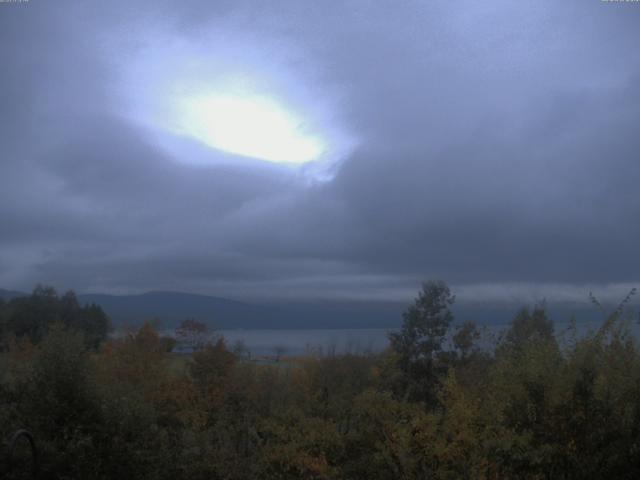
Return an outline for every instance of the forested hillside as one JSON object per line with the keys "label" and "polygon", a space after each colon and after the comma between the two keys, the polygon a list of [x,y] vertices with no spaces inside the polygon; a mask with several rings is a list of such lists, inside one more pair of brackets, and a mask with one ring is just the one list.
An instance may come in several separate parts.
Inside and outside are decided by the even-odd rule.
{"label": "forested hillside", "polygon": [[[60,298],[44,288],[40,293],[38,316],[48,321],[19,331],[15,319],[31,319],[20,302],[2,305],[3,346],[0,386],[0,432],[6,436],[20,428],[28,428],[37,440],[43,478],[252,479],[447,479],[638,478],[640,474],[640,351],[629,329],[631,320],[623,305],[605,316],[599,329],[579,337],[573,329],[558,333],[542,306],[522,309],[490,349],[478,348],[481,333],[473,323],[457,323],[451,312],[454,296],[443,282],[428,282],[403,317],[403,328],[390,336],[390,349],[379,355],[308,356],[257,364],[230,350],[222,338],[213,343],[193,342],[193,355],[176,355],[150,324],[121,338],[98,337],[94,328],[103,318],[90,308],[77,310],[69,294]],[[48,307],[56,309],[56,315],[47,314]]]}

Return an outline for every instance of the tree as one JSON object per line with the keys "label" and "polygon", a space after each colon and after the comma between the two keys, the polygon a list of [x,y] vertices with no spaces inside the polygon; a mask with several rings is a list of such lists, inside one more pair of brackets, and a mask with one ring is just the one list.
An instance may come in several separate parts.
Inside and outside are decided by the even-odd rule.
{"label": "tree", "polygon": [[403,315],[404,321],[400,332],[389,334],[392,350],[396,353],[399,367],[404,374],[407,382],[405,394],[415,399],[430,402],[435,400],[435,388],[438,382],[438,375],[446,371],[441,354],[443,345],[453,320],[453,316],[450,307],[456,299],[444,281],[430,281],[423,284],[422,289],[415,301],[406,311]]}
{"label": "tree", "polygon": [[69,291],[60,297],[52,287],[45,287],[38,285],[30,296],[14,298],[9,303],[6,309],[4,324],[4,333],[28,338],[34,343],[39,343],[53,324],[60,323],[70,330],[82,333],[87,346],[93,349],[97,349],[100,343],[106,339],[111,328],[110,319],[98,305],[93,304],[81,306],[74,292]]}
{"label": "tree", "polygon": [[526,307],[521,309],[513,319],[504,339],[504,343],[512,348],[519,349],[531,342],[540,341],[555,341],[554,332],[554,326],[551,320],[547,316],[544,305],[539,305],[534,308],[532,312]]}
{"label": "tree", "polygon": [[8,311],[7,313],[6,303],[2,297],[0,297],[0,352],[6,347],[5,342],[6,342],[7,324],[6,326],[7,317]]}
{"label": "tree", "polygon": [[242,339],[238,339],[233,346],[232,351],[237,358],[247,360],[251,359],[251,352]]}
{"label": "tree", "polygon": [[283,356],[287,353],[288,349],[286,346],[282,345],[275,345],[273,348],[275,362],[279,362]]}
{"label": "tree", "polygon": [[58,297],[54,288],[37,285],[30,296],[14,298],[10,301],[9,305],[11,310],[6,320],[6,326],[8,333],[11,333],[18,337],[27,337],[34,343],[38,343],[45,335],[50,325],[60,320],[59,303]]}
{"label": "tree", "polygon": [[106,339],[111,328],[110,320],[100,306],[92,303],[88,305],[81,306],[74,292],[70,290],[59,299],[60,318],[66,327],[83,333],[87,346],[96,350],[101,342]]}
{"label": "tree", "polygon": [[211,416],[223,405],[232,377],[233,370],[236,363],[236,358],[234,354],[226,349],[226,345],[222,337],[214,344],[208,343],[202,348],[194,352],[188,367],[188,375],[201,393],[206,402],[206,409]]}
{"label": "tree", "polygon": [[11,385],[13,397],[17,406],[15,414],[19,422],[33,433],[37,442],[42,469],[53,478],[89,478],[96,462],[96,451],[91,436],[101,423],[101,411],[95,382],[82,333],[66,329],[60,322],[51,326],[34,354],[33,362]]}
{"label": "tree", "polygon": [[474,321],[468,321],[455,328],[456,332],[452,338],[454,346],[458,351],[460,355],[460,359],[463,360],[467,359],[473,350],[476,342],[480,337],[481,335]]}
{"label": "tree", "polygon": [[191,318],[183,320],[175,331],[176,338],[180,344],[192,351],[196,351],[202,349],[208,342],[210,338],[210,333],[207,325],[204,323]]}

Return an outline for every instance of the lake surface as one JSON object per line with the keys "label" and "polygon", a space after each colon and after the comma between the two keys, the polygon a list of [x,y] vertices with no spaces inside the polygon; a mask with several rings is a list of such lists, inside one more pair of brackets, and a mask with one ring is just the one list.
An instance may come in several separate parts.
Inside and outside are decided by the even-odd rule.
{"label": "lake surface", "polygon": [[247,349],[255,356],[292,355],[299,355],[310,353],[330,354],[335,353],[350,353],[359,354],[381,352],[388,344],[387,336],[388,329],[326,329],[304,330],[248,330],[232,329],[230,330],[220,330],[216,332],[224,337],[228,347],[232,349],[238,342],[242,342]]}
{"label": "lake surface", "polygon": [[[238,342],[242,342],[253,356],[298,355],[309,353],[329,354],[334,353],[342,354],[347,353],[362,354],[380,352],[388,346],[388,333],[398,329],[343,329],[275,330],[271,329],[257,330],[228,329],[215,331],[224,337],[228,347],[232,349]],[[496,325],[479,326],[482,330],[482,338],[479,343],[482,347],[489,348],[509,324],[494,324]],[[603,324],[599,321],[589,321],[576,323],[578,337],[594,331]],[[555,329],[559,342],[563,341],[563,334],[569,326],[569,322],[555,322]],[[631,326],[636,338],[640,338],[640,325],[635,321]]]}
{"label": "lake surface", "polygon": [[[233,349],[238,343],[242,343],[245,349],[249,351],[253,357],[296,356],[308,354],[316,354],[325,355],[350,353],[357,354],[377,353],[382,351],[389,345],[388,334],[398,329],[379,329],[223,329],[215,331],[215,336],[223,336],[229,349]],[[500,335],[510,325],[506,324],[479,325],[482,335],[478,343],[481,348],[492,349]],[[576,322],[576,331],[578,338],[599,328],[603,322],[595,320]],[[567,341],[568,337],[566,333],[570,322],[555,322],[555,332],[561,344]],[[640,324],[635,321],[630,323],[631,329],[636,338],[640,338]],[[172,329],[161,333],[170,336],[174,335]],[[175,351],[181,351],[180,346]]]}

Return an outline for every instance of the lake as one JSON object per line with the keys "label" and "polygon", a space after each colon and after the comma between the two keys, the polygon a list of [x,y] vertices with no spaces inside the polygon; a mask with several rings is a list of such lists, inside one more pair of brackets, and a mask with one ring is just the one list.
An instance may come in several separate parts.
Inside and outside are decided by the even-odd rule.
{"label": "lake", "polygon": [[236,343],[241,341],[248,350],[255,356],[272,356],[278,353],[282,355],[299,355],[314,352],[323,354],[338,353],[350,353],[359,354],[380,352],[389,344],[386,335],[389,330],[383,329],[335,329],[285,330],[253,330],[231,329],[216,331],[224,337],[229,348],[233,348]]}
{"label": "lake", "polygon": [[[224,337],[229,348],[233,348],[237,342],[243,342],[245,347],[250,351],[253,356],[300,355],[313,352],[325,354],[338,353],[350,353],[359,354],[380,352],[388,346],[387,334],[398,329],[308,329],[282,330],[268,329],[260,330],[226,329],[215,332]],[[482,325],[483,335],[479,345],[485,347],[491,346],[500,333],[507,328],[509,324]],[[576,323],[578,335],[583,335],[598,328],[603,323],[599,321],[588,321]],[[562,335],[569,326],[569,322],[555,322],[555,329],[559,339],[562,343]],[[640,334],[640,325],[634,321],[632,329],[637,339]]]}

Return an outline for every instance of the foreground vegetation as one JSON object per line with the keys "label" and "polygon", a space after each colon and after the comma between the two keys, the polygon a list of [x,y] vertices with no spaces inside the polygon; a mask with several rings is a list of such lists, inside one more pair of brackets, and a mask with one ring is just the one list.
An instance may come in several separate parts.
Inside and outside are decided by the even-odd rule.
{"label": "foreground vegetation", "polygon": [[445,283],[429,282],[405,314],[402,330],[390,336],[390,349],[378,355],[307,356],[282,365],[259,365],[239,359],[222,341],[197,345],[193,354],[180,363],[149,323],[121,338],[107,339],[98,307],[66,317],[54,292],[46,291],[55,316],[39,309],[38,315],[48,320],[37,328],[16,331],[16,311],[26,307],[15,302],[0,306],[4,348],[0,378],[0,433],[7,434],[24,427],[34,433],[40,452],[44,478],[106,479],[111,478],[162,479],[455,479],[640,478],[640,354],[621,307],[605,319],[599,330],[578,337],[572,328],[560,340],[543,308],[523,309],[491,349],[477,347],[480,333],[471,322],[456,326],[449,308],[454,299]]}

